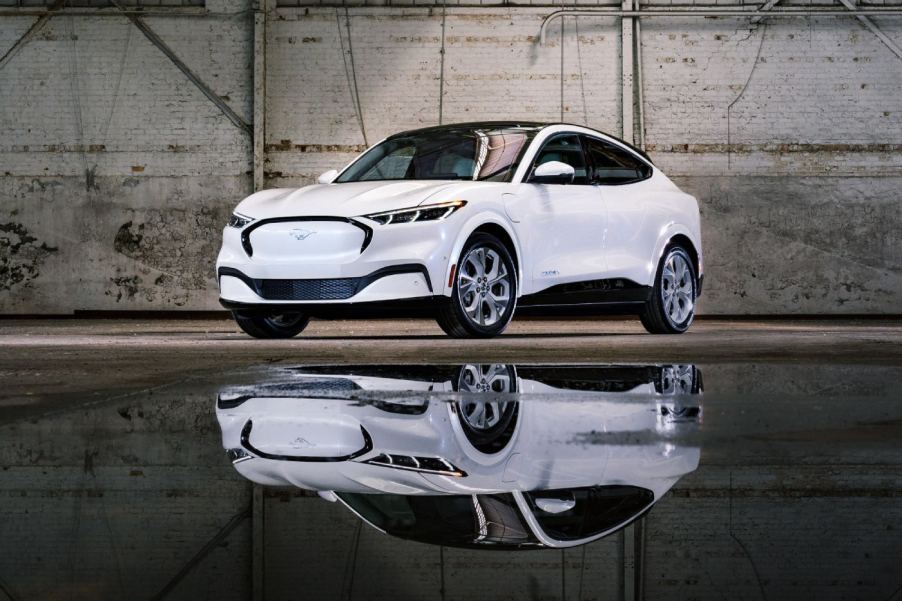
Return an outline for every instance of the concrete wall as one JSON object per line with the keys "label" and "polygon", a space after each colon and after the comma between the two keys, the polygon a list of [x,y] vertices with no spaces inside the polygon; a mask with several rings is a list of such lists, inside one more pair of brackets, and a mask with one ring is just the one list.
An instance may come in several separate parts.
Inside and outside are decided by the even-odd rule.
{"label": "concrete wall", "polygon": [[[251,191],[251,141],[249,135],[232,124],[180,71],[125,18],[54,17],[0,72],[0,311],[66,313],[79,309],[180,308],[212,308],[217,305],[212,271],[222,227],[234,202]],[[145,20],[176,53],[236,111],[249,121],[252,114],[251,74],[253,29],[242,4],[209,1],[209,17],[150,17]],[[35,17],[0,17],[0,45],[4,52],[32,23]]]}
{"label": "concrete wall", "polygon": [[[898,313],[902,282],[902,202],[902,96],[902,61],[856,20],[821,17],[776,20],[755,27],[740,19],[645,19],[641,34],[645,136],[652,158],[701,202],[707,273],[703,313]],[[212,268],[221,228],[231,207],[252,188],[253,148],[250,136],[231,122],[124,18],[56,17],[0,71],[0,312],[67,312],[82,309],[217,309]],[[559,22],[550,28],[547,46],[537,45],[539,25],[552,6],[462,6],[450,1],[446,10],[428,6],[355,6],[345,9],[293,0],[304,6],[274,9],[267,20],[264,166],[267,186],[301,186],[326,169],[343,165],[368,144],[401,129],[447,121],[512,118],[576,121],[617,134],[621,132],[621,26],[614,18],[566,19],[562,48]],[[206,83],[249,123],[253,113],[253,21],[244,3],[212,0],[206,16],[149,17],[146,21]],[[28,28],[34,17],[0,17],[0,48],[4,51]],[[878,24],[891,37],[902,40],[902,18],[881,18]],[[355,111],[354,79],[363,119],[362,128]],[[444,78],[441,73],[444,22]]]}

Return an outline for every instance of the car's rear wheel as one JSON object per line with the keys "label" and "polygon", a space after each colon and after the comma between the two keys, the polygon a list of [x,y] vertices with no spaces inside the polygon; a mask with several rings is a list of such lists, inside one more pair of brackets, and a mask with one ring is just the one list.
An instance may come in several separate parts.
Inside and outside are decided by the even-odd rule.
{"label": "car's rear wheel", "polygon": [[457,263],[451,297],[440,307],[436,318],[441,328],[449,335],[456,338],[487,338],[501,334],[510,322],[516,305],[517,283],[515,265],[507,248],[495,237],[486,233],[476,233],[465,244]]}
{"label": "car's rear wheel", "polygon": [[693,263],[687,251],[679,245],[673,245],[666,250],[657,269],[652,298],[646,303],[640,316],[641,322],[648,332],[655,334],[677,334],[685,332],[693,322],[697,290],[697,278]]}
{"label": "car's rear wheel", "polygon": [[302,313],[293,312],[268,314],[234,311],[233,315],[236,322],[243,331],[253,337],[263,339],[281,339],[294,337],[306,328],[310,317]]}

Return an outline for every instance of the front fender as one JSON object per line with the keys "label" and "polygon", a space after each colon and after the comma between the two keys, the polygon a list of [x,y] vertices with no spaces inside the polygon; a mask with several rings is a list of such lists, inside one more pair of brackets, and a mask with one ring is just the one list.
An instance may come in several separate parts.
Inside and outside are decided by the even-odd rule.
{"label": "front fender", "polygon": [[518,237],[504,214],[502,210],[486,209],[472,216],[459,228],[457,236],[451,249],[445,271],[445,275],[442,290],[444,296],[451,296],[453,286],[449,284],[451,272],[451,266],[456,264],[460,257],[463,248],[466,242],[477,229],[488,224],[497,225],[505,231],[513,243],[516,260],[517,296],[521,296],[521,283],[523,279],[523,255]]}

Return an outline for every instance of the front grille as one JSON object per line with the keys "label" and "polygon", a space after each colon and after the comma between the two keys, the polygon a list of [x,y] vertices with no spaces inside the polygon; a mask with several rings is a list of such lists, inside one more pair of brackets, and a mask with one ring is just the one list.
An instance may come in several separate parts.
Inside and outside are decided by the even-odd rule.
{"label": "front grille", "polygon": [[357,292],[361,278],[340,278],[336,279],[269,279],[259,280],[259,290],[262,297],[267,300],[305,301],[320,300],[338,300],[350,298]]}

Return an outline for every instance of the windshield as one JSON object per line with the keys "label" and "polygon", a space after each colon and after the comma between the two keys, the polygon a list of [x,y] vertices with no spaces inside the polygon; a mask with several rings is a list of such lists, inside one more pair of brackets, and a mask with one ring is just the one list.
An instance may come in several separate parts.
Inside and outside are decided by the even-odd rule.
{"label": "windshield", "polygon": [[336,179],[336,183],[388,180],[469,180],[507,182],[511,180],[522,155],[537,130],[524,128],[450,128],[401,135],[390,138],[375,146],[365,153]]}

